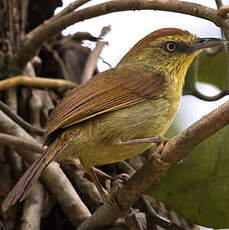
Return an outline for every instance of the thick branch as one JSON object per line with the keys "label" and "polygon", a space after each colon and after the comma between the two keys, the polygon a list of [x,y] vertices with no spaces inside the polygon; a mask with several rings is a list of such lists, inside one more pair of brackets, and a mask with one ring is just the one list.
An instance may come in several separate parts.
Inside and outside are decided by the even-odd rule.
{"label": "thick branch", "polygon": [[75,227],[79,225],[85,220],[91,216],[90,212],[74,189],[71,183],[59,166],[56,162],[52,162],[44,171],[41,176],[42,181],[44,181],[46,185],[47,185],[49,189],[56,198],[61,206],[66,215],[69,219],[71,223]]}
{"label": "thick branch", "polygon": [[143,0],[128,0],[124,1],[120,0],[111,1],[86,8],[67,14],[62,15],[54,20],[47,21],[47,22],[39,26],[27,34],[25,38],[22,40],[21,47],[18,54],[18,59],[17,61],[20,67],[24,67],[27,62],[34,56],[37,51],[45,41],[57,33],[60,32],[68,26],[81,21],[95,17],[107,14],[114,12],[132,10],[156,10],[169,11],[187,14],[209,20],[216,24],[218,26],[228,29],[229,25],[228,20],[221,17],[217,14],[217,10],[207,7],[198,4],[180,1],[167,1],[157,0],[153,1]]}
{"label": "thick branch", "polygon": [[34,78],[23,76],[17,76],[13,77],[0,81],[0,91],[8,89],[12,87],[23,85],[23,86],[27,86],[39,88],[51,88],[66,89],[70,89],[75,87],[76,85],[75,83],[68,81],[60,79],[41,78],[38,77]]}
{"label": "thick branch", "polygon": [[1,110],[14,121],[24,129],[28,132],[35,133],[42,135],[44,135],[45,131],[45,130],[38,128],[37,128],[34,126],[33,126],[18,115],[10,110],[10,108],[5,104],[1,101],[0,102],[0,110]]}
{"label": "thick branch", "polygon": [[40,225],[42,213],[42,209],[44,200],[44,188],[42,184],[40,183],[36,183],[31,189],[31,191],[28,196],[25,202],[23,209],[23,213],[22,217],[23,221],[22,220],[21,230],[40,230]]}
{"label": "thick branch", "polygon": [[39,144],[35,142],[35,143],[32,142],[24,138],[18,137],[15,136],[2,133],[0,133],[0,146],[3,145],[14,147],[17,149],[19,149],[21,151],[30,151],[39,153],[43,153],[44,152],[44,148]]}
{"label": "thick branch", "polygon": [[[139,198],[141,194],[146,193],[149,188],[152,188],[152,185],[158,183],[162,177],[167,172],[190,152],[199,144],[213,134],[225,126],[229,124],[229,100],[209,114],[203,117],[179,135],[173,138],[165,145],[160,154],[155,153],[151,159],[140,169],[116,195],[116,199],[121,206],[123,210],[128,208]],[[118,208],[116,209],[107,203],[106,203],[92,215],[92,217],[85,221],[77,230],[94,230],[102,228],[114,222],[121,214]]]}

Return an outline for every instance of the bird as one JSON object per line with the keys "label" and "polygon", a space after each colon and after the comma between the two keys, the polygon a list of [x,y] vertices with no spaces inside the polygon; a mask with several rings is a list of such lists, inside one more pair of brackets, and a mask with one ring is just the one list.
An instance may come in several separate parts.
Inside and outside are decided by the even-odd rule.
{"label": "bird", "polygon": [[48,147],[40,157],[32,163],[3,201],[2,210],[4,211],[19,200],[24,200],[32,185],[36,182],[43,171],[52,160],[60,162],[78,159],[92,178],[99,188],[99,183],[91,169],[95,166],[113,163],[133,157],[142,153],[151,147],[154,143],[149,141],[151,137],[162,137],[169,127],[179,107],[186,74],[188,68],[194,59],[202,49],[225,44],[224,40],[216,38],[201,38],[187,31],[176,28],[162,28],[151,33],[142,39],[133,46],[115,67],[100,73],[87,82],[77,86],[65,96],[51,113],[47,121],[46,128],[45,143]]}

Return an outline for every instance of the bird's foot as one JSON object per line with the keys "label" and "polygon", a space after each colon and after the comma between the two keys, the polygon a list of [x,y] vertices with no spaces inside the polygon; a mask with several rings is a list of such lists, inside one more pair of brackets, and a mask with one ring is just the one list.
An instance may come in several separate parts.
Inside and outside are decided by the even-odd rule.
{"label": "bird's foot", "polygon": [[112,178],[112,180],[108,179],[105,182],[105,186],[108,192],[108,193],[112,194],[116,192],[121,188],[122,188],[125,182],[127,182],[130,177],[127,173],[122,173]]}

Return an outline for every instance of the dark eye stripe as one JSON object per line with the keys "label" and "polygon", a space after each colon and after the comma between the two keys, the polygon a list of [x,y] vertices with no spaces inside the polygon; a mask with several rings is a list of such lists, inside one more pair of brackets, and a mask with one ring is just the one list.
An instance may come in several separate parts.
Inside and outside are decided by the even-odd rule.
{"label": "dark eye stripe", "polygon": [[177,52],[182,53],[189,53],[193,51],[193,49],[190,45],[186,44],[183,42],[179,42],[178,45]]}
{"label": "dark eye stripe", "polygon": [[189,45],[184,43],[185,42],[176,42],[172,41],[168,41],[162,44],[162,49],[163,49],[168,52],[170,51],[167,48],[168,44],[172,43],[176,44],[176,50],[173,51],[176,53],[189,53],[193,52],[193,50],[192,46]]}

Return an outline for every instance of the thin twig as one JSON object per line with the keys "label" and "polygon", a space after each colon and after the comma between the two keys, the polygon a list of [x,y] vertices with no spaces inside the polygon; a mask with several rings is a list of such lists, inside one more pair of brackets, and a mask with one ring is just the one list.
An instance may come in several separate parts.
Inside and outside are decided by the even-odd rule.
{"label": "thin twig", "polygon": [[165,219],[156,214],[156,213],[153,209],[146,197],[144,195],[140,197],[140,199],[141,203],[146,212],[150,215],[150,219],[151,218],[153,223],[160,226],[161,227],[167,230],[186,230],[173,223]]}
{"label": "thin twig", "polygon": [[192,92],[191,96],[192,95],[202,100],[207,101],[216,101],[224,97],[225,96],[229,95],[229,90],[224,90],[217,94],[218,95],[212,96],[206,96],[201,93],[196,89]]}
{"label": "thin twig", "polygon": [[15,30],[13,16],[14,7],[13,5],[13,1],[8,1],[8,7],[9,11],[8,9],[9,13],[8,15],[9,19],[8,18],[9,22],[9,32],[8,34],[11,48],[14,50],[15,48],[16,47],[12,44],[15,44],[15,39],[14,34],[15,36]]}
{"label": "thin twig", "polygon": [[42,78],[38,77],[34,78],[23,76],[16,76],[14,77],[13,77],[0,81],[0,91],[8,89],[12,87],[23,85],[23,86],[27,86],[39,88],[48,88],[67,89],[71,89],[75,87],[76,85],[75,83],[68,81],[60,79],[44,78]]}
{"label": "thin twig", "polygon": [[25,33],[26,27],[27,17],[28,19],[27,14],[28,10],[29,0],[21,0],[21,33],[22,37],[23,37]]}
{"label": "thin twig", "polygon": [[223,3],[222,0],[215,0],[218,10],[222,5],[223,7]]}
{"label": "thin twig", "polygon": [[45,22],[48,23],[57,19],[58,18],[68,14],[72,12],[76,9],[90,1],[92,0],[75,0],[75,2],[70,3],[70,4],[57,14],[51,18],[47,21]]}
{"label": "thin twig", "polygon": [[[9,165],[13,176],[16,180],[21,175],[22,171],[22,162],[21,158],[14,149],[10,146],[9,146],[5,149],[7,150],[7,154],[6,158],[9,163]],[[12,113],[17,114],[18,109],[17,90],[16,88],[11,88],[7,90],[5,94],[5,101],[10,111],[12,111]]]}
{"label": "thin twig", "polygon": [[102,28],[100,35],[97,41],[95,49],[91,52],[84,67],[84,69],[82,75],[82,83],[83,83],[89,80],[92,76],[95,70],[97,62],[104,46],[108,43],[101,41],[106,34],[110,31],[110,26],[106,26]]}
{"label": "thin twig", "polygon": [[19,125],[28,132],[31,133],[36,133],[42,135],[44,135],[45,131],[45,130],[38,128],[37,128],[34,126],[33,126],[26,121],[18,115],[15,113],[11,112],[10,108],[5,104],[1,101],[0,102],[0,109],[8,116]]}
{"label": "thin twig", "polygon": [[104,58],[100,56],[99,59],[102,59],[100,60],[110,68],[113,68],[111,64],[104,59]]}
{"label": "thin twig", "polygon": [[97,41],[97,39],[99,38],[95,37],[88,32],[77,32],[74,34],[70,35],[63,38],[63,39],[67,38],[65,39],[72,39],[72,40],[81,42],[82,40]]}
{"label": "thin twig", "polygon": [[53,57],[57,63],[60,68],[62,75],[65,80],[68,80],[69,78],[69,76],[64,63],[60,56],[58,52],[51,47],[51,45],[46,44],[44,45],[47,49],[53,56]]}
{"label": "thin twig", "polygon": [[[217,11],[218,16],[223,17],[221,18],[226,18],[228,16],[229,10],[229,6],[223,6],[223,4],[222,0],[215,0],[216,2],[216,3],[218,9],[218,13]],[[229,48],[227,44],[225,47],[224,45],[224,49],[227,57],[227,88],[229,91]],[[229,33],[228,29],[225,29],[221,28],[221,33],[222,37],[225,37],[228,41],[229,39]]]}

